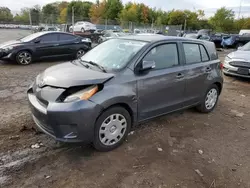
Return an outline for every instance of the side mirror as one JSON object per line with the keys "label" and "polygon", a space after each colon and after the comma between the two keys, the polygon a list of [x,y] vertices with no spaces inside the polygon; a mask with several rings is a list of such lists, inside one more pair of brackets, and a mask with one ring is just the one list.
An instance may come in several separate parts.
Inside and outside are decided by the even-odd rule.
{"label": "side mirror", "polygon": [[239,50],[243,49],[242,48],[242,46],[240,46],[236,49]]}
{"label": "side mirror", "polygon": [[40,38],[36,38],[34,41],[34,43],[40,43],[41,39]]}
{"label": "side mirror", "polygon": [[153,61],[143,61],[141,65],[141,71],[143,71],[153,69],[155,68],[155,62]]}

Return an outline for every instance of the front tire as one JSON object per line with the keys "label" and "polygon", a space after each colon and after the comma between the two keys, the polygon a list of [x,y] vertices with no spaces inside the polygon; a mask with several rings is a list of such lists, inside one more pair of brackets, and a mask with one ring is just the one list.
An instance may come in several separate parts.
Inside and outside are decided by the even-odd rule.
{"label": "front tire", "polygon": [[82,49],[79,49],[76,53],[76,59],[78,59],[82,57],[86,52]]}
{"label": "front tire", "polygon": [[203,113],[208,113],[212,111],[213,111],[217,104],[219,96],[219,89],[217,85],[213,84],[213,85],[209,87],[199,106],[197,106],[198,111],[202,112]]}
{"label": "front tire", "polygon": [[16,58],[16,62],[21,65],[27,65],[31,64],[33,59],[32,58],[32,54],[28,51],[21,51],[17,53]]}
{"label": "front tire", "polygon": [[127,136],[130,130],[131,126],[131,117],[127,110],[122,107],[118,106],[114,107],[112,107],[103,112],[99,117],[96,122],[95,127],[95,131],[93,144],[95,148],[99,151],[105,152],[113,150],[118,147],[123,143]]}

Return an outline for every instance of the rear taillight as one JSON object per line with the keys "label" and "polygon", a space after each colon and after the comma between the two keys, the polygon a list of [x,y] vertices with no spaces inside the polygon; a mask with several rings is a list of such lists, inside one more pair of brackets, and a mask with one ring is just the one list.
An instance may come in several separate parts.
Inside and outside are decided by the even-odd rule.
{"label": "rear taillight", "polygon": [[223,64],[224,63],[220,62],[220,67],[221,71],[223,68]]}

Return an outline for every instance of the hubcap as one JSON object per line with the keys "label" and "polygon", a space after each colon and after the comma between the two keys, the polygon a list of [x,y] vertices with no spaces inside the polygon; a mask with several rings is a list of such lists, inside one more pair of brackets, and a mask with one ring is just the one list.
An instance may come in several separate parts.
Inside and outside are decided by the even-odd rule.
{"label": "hubcap", "polygon": [[18,55],[18,59],[21,64],[29,64],[31,61],[31,54],[27,52],[22,52]]}
{"label": "hubcap", "polygon": [[205,102],[205,105],[208,110],[211,110],[215,105],[217,101],[218,96],[217,91],[216,89],[212,88],[207,94]]}
{"label": "hubcap", "polygon": [[77,58],[79,58],[83,56],[85,52],[83,50],[79,50],[77,53]]}
{"label": "hubcap", "polygon": [[102,144],[109,146],[113,145],[119,142],[123,137],[126,131],[127,127],[127,122],[124,116],[120,114],[112,114],[104,120],[99,130],[99,138]]}

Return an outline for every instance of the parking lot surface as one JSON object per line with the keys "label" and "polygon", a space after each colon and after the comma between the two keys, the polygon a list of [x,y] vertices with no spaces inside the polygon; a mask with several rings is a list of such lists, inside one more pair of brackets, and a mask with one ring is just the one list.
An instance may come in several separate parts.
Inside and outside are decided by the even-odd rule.
{"label": "parking lot surface", "polygon": [[[89,146],[70,144],[60,144],[43,134],[39,134],[33,129],[34,125],[27,102],[26,91],[28,87],[39,73],[48,67],[61,62],[39,62],[26,66],[20,66],[13,63],[0,62],[0,173],[0,187],[19,187],[36,188],[40,187],[53,188],[57,187],[64,188],[94,188],[98,187],[109,188],[165,188],[214,188],[234,188],[238,187],[246,188],[250,187],[249,175],[250,169],[250,80],[225,77],[224,88],[217,107],[211,114],[201,114],[192,109],[157,118],[134,128],[127,140],[123,145],[114,151],[106,153],[97,152]],[[219,53],[222,60],[227,52]],[[1,38],[1,40],[6,40],[7,36]]]}

